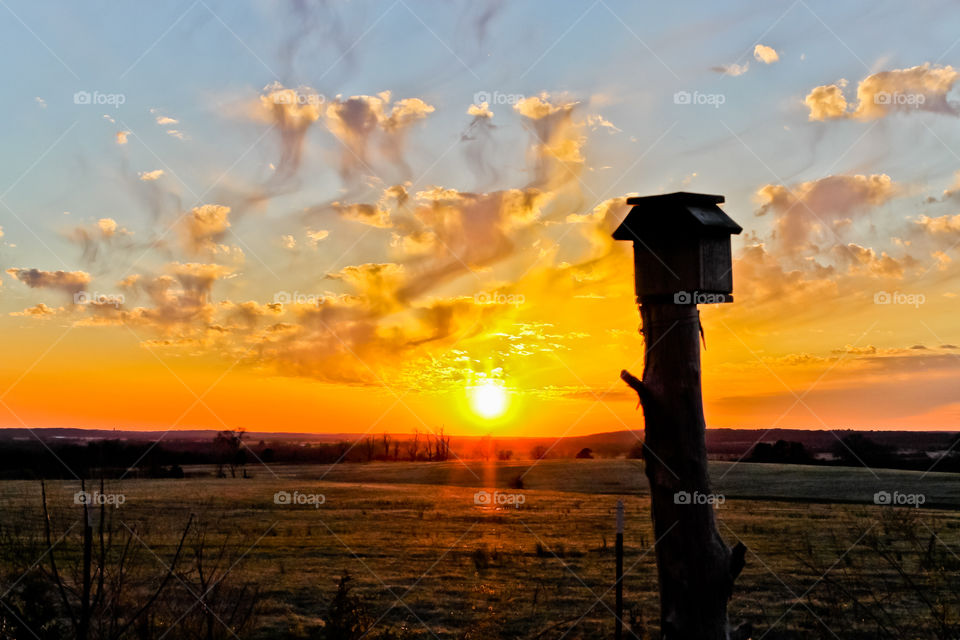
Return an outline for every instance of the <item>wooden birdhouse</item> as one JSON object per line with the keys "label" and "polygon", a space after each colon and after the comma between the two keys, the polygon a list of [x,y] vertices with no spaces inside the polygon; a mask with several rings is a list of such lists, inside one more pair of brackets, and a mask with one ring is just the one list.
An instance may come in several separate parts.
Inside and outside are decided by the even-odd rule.
{"label": "wooden birdhouse", "polygon": [[731,235],[741,233],[742,228],[717,205],[724,202],[724,196],[682,192],[661,195],[629,198],[626,203],[634,206],[613,234],[615,240],[633,241],[634,245],[635,285],[638,304],[648,300],[670,301],[679,304],[732,302],[732,270]]}

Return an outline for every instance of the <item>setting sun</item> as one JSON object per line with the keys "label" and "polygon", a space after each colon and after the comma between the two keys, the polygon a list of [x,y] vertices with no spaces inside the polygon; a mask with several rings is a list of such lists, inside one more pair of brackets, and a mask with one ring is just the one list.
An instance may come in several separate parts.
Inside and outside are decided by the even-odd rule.
{"label": "setting sun", "polygon": [[484,380],[480,384],[468,388],[468,393],[471,409],[478,415],[486,419],[493,419],[502,416],[507,409],[509,401],[507,391],[502,382],[494,380]]}

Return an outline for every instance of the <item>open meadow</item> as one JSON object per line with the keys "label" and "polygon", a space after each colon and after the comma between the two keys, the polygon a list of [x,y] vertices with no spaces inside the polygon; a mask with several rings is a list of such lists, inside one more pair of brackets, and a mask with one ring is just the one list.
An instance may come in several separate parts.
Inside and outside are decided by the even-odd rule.
{"label": "open meadow", "polygon": [[[178,567],[165,589],[160,624],[171,638],[187,637],[192,624],[207,638],[320,638],[330,622],[371,624],[381,638],[611,638],[613,626],[614,516],[618,498],[626,503],[625,603],[632,632],[637,638],[656,637],[658,603],[649,500],[640,462],[627,460],[548,460],[537,463],[385,463],[251,468],[253,478],[218,479],[206,468],[189,468],[185,479],[108,481],[103,487],[104,512],[114,531],[132,533],[125,558],[162,576],[173,559],[186,523],[193,518]],[[718,528],[729,545],[741,540],[748,546],[747,563],[731,602],[731,617],[754,622],[757,638],[956,637],[960,576],[960,482],[955,475],[842,468],[712,463]],[[30,576],[50,569],[42,538],[44,520],[39,481],[3,481],[0,490],[5,515],[0,526],[5,599],[29,599]],[[79,482],[47,481],[46,490],[56,555],[62,571],[77,554],[83,511],[74,501]],[[919,508],[873,504],[877,492],[925,496]],[[207,572],[186,569],[186,559],[205,548]],[[335,598],[339,581],[346,574],[352,588]],[[94,509],[92,527],[99,527],[99,511]]]}

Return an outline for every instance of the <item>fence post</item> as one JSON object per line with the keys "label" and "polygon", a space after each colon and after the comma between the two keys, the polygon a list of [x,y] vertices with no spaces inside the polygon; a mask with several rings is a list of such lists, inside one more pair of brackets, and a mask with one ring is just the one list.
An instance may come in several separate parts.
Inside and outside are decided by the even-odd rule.
{"label": "fence post", "polygon": [[640,309],[644,342],[644,367],[642,380],[623,370],[620,377],[638,393],[645,419],[643,451],[644,469],[649,482],[660,597],[660,635],[669,640],[741,640],[750,636],[749,624],[731,630],[727,610],[734,582],[744,566],[746,549],[742,542],[730,549],[719,534],[711,501],[702,396],[700,347],[702,328],[697,305],[733,302],[731,236],[743,231],[719,206],[724,196],[683,192],[626,200],[634,207],[614,233],[614,239],[634,242],[635,288]]}
{"label": "fence post", "polygon": [[616,540],[615,544],[616,564],[616,579],[615,626],[615,640],[622,640],[623,614],[623,545],[624,523],[624,504],[622,500],[618,500],[616,511]]}

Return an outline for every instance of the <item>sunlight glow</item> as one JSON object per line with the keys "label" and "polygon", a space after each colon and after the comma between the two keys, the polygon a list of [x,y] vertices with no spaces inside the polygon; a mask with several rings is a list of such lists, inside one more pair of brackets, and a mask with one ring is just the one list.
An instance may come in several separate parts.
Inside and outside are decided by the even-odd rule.
{"label": "sunlight glow", "polygon": [[498,418],[506,412],[508,405],[508,393],[502,382],[495,380],[484,380],[479,385],[468,388],[468,394],[471,408],[473,412],[482,417],[488,419]]}

